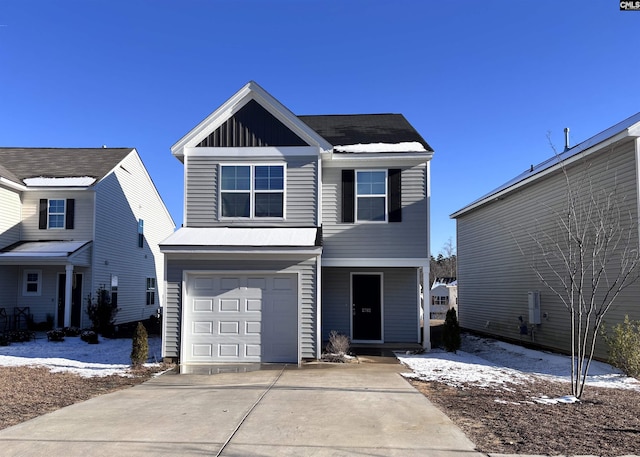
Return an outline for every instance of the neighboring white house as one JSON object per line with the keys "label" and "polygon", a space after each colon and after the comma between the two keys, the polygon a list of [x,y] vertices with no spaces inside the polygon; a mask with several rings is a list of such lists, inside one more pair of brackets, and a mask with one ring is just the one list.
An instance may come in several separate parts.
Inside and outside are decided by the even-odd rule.
{"label": "neighboring white house", "polygon": [[457,279],[448,277],[450,278],[436,278],[430,290],[430,319],[440,320],[444,319],[448,310],[452,308],[457,310]]}
{"label": "neighboring white house", "polygon": [[[56,327],[71,326],[86,327],[91,324],[85,311],[88,297],[101,287],[109,291],[120,309],[116,317],[116,324],[148,319],[156,313],[164,298],[160,287],[164,282],[164,261],[157,243],[174,232],[175,225],[136,150],[129,148],[0,148],[0,296],[0,308],[4,309],[11,325],[22,324],[25,313],[36,323],[52,319]],[[14,314],[23,313],[19,322],[12,322]]]}
{"label": "neighboring white house", "polygon": [[420,284],[429,278],[429,164],[434,151],[401,114],[296,116],[257,84],[251,81],[174,145],[171,153],[184,164],[185,225],[160,245],[167,260],[167,304],[164,315],[163,356],[185,365],[216,362],[295,362],[319,357],[330,332],[334,330],[361,344],[420,344]]}

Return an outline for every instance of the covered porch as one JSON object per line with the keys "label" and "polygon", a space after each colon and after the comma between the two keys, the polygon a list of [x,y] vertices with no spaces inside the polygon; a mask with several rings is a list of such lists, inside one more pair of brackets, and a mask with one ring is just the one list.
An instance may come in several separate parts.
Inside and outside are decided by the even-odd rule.
{"label": "covered porch", "polygon": [[83,296],[90,288],[84,284],[90,284],[91,249],[92,241],[22,241],[0,251],[0,327],[0,331],[19,330],[35,324],[49,323],[54,327],[80,327],[82,323]]}

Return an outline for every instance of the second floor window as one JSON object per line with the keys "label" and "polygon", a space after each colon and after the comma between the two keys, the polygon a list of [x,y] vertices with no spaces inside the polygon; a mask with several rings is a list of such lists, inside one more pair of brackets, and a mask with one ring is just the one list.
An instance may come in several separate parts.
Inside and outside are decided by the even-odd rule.
{"label": "second floor window", "polygon": [[38,228],[42,230],[49,229],[74,229],[75,207],[75,199],[40,199],[39,204],[39,213]]}
{"label": "second floor window", "polygon": [[284,218],[284,165],[222,165],[220,172],[220,216],[227,218]]}
{"label": "second floor window", "polygon": [[60,200],[54,199],[48,200],[48,228],[65,228],[65,200],[61,199]]}
{"label": "second floor window", "polygon": [[384,222],[387,218],[387,174],[386,170],[378,170],[374,171],[356,171],[356,202],[357,208],[356,213],[358,221]]}

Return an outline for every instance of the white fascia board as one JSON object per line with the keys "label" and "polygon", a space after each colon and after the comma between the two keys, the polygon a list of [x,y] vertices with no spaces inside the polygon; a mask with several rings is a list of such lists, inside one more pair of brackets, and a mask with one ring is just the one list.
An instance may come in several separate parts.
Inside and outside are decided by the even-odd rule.
{"label": "white fascia board", "polygon": [[295,259],[304,260],[321,256],[321,249],[313,250],[281,251],[277,250],[259,251],[240,250],[232,251],[210,251],[188,250],[166,250],[163,247],[161,250],[168,262],[176,260],[183,260],[214,259],[218,260],[251,259],[270,260]]}
{"label": "white fascia board", "polygon": [[230,98],[171,147],[172,155],[179,157],[184,156],[184,149],[188,147],[194,147],[242,108],[252,99],[257,102],[281,122],[297,134],[305,141],[324,150],[329,150],[332,146],[284,106],[252,80]]}
{"label": "white fascia board", "polygon": [[578,145],[565,153],[572,154],[565,158],[563,158],[564,153],[559,153],[557,157],[553,157],[545,162],[550,164],[537,171],[535,166],[534,171],[528,176],[520,176],[511,181],[450,215],[450,219],[455,219],[477,208],[493,201],[499,200],[514,191],[533,182],[557,171],[562,168],[616,143],[626,138],[632,138],[640,136],[640,123],[639,123],[612,136],[603,141],[598,141],[601,134]]}
{"label": "white fascia board", "polygon": [[322,267],[356,267],[360,268],[367,267],[375,268],[394,267],[423,267],[429,265],[429,258],[332,258],[322,257]]}
{"label": "white fascia board", "polygon": [[190,157],[214,157],[217,159],[231,159],[235,160],[242,159],[259,159],[263,158],[268,159],[290,157],[318,157],[320,153],[320,149],[316,146],[303,146],[301,147],[205,147],[188,147],[184,148],[184,155]]}
{"label": "white fascia board", "polygon": [[423,164],[428,162],[433,158],[433,153],[404,153],[382,154],[378,153],[372,154],[322,154],[322,166],[325,168],[337,168],[371,166],[398,166],[402,165],[409,166],[413,166]]}
{"label": "white fascia board", "polygon": [[0,184],[1,184],[9,188],[20,191],[24,191],[28,188],[27,187],[14,182],[3,177],[0,177]]}

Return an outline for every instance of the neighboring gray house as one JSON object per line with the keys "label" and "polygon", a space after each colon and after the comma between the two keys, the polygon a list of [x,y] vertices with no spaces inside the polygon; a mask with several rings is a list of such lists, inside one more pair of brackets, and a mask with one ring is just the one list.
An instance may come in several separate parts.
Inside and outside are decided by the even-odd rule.
{"label": "neighboring gray house", "polygon": [[21,311],[30,314],[36,324],[52,317],[56,327],[71,326],[85,327],[91,324],[86,314],[87,297],[101,287],[111,292],[119,308],[116,323],[144,320],[155,314],[163,298],[158,286],[164,283],[164,262],[157,243],[174,232],[175,225],[135,149],[96,148],[92,149],[42,148],[0,148],[0,274],[0,306],[8,317],[7,325],[24,324],[24,315],[17,324],[12,317]]}
{"label": "neighboring gray house", "polygon": [[397,114],[314,116],[296,116],[259,86],[251,81],[174,145],[171,152],[184,164],[185,188],[184,226],[160,245],[166,257],[167,303],[164,314],[163,357],[189,364],[220,362],[295,362],[318,358],[332,329],[349,336],[353,342],[377,344],[397,343],[420,344],[420,283],[429,279],[429,164],[433,151],[403,116]]}
{"label": "neighboring gray house", "polygon": [[[623,215],[628,211],[634,221],[638,218],[639,187],[638,182],[640,147],[640,112],[587,140],[536,166],[453,214],[457,224],[457,246],[459,319],[461,327],[508,339],[520,340],[561,351],[568,351],[570,347],[570,324],[568,311],[555,295],[539,281],[531,267],[537,248],[532,244],[535,237],[541,240],[541,229],[552,233],[553,222],[557,219],[552,212],[567,207],[567,185],[562,165],[574,186],[581,184],[586,193],[590,187],[595,196],[602,191],[612,192],[614,188],[623,208]],[[607,315],[606,322],[610,324],[621,322],[627,313],[631,319],[640,320],[640,280],[624,291]],[[606,349],[601,338],[596,356],[606,357]],[[632,231],[635,249],[637,249],[637,226]],[[547,273],[542,262],[537,262],[538,267]]]}

